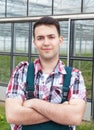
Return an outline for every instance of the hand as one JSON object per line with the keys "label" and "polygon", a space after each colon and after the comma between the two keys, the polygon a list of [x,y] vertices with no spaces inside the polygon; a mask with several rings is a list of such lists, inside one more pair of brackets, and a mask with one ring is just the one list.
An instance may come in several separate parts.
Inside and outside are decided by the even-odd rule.
{"label": "hand", "polygon": [[25,101],[24,100],[23,106],[25,107],[32,108],[33,100],[34,99],[30,99]]}
{"label": "hand", "polygon": [[66,101],[61,104],[63,104],[68,105],[69,103],[70,102]]}

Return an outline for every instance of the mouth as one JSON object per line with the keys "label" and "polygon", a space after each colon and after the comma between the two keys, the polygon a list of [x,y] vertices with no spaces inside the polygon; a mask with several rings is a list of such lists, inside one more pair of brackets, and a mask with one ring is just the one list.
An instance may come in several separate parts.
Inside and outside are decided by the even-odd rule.
{"label": "mouth", "polygon": [[43,53],[49,53],[51,50],[52,49],[46,48],[42,50],[45,52]]}
{"label": "mouth", "polygon": [[48,51],[52,49],[49,48],[45,48],[41,50]]}

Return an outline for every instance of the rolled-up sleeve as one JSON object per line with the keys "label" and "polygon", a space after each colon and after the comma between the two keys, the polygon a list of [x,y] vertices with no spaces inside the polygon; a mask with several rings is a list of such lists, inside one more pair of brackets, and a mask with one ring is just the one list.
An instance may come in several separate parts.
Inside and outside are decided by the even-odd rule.
{"label": "rolled-up sleeve", "polygon": [[6,93],[6,98],[21,98],[23,101],[25,99],[25,95],[26,83],[27,70],[28,66],[28,62],[20,62],[16,67],[13,72],[13,74],[12,74],[7,88]]}
{"label": "rolled-up sleeve", "polygon": [[70,101],[70,99],[74,99],[79,98],[84,100],[85,102],[86,100],[86,87],[84,81],[84,79],[82,75],[81,71],[77,70],[78,69],[73,69],[71,80],[70,86],[69,99]]}

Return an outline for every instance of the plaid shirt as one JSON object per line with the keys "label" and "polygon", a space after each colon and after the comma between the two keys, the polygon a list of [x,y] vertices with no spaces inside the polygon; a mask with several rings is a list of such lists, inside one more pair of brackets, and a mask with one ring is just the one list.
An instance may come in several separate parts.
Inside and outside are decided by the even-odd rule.
{"label": "plaid shirt", "polygon": [[[61,103],[63,96],[62,88],[63,84],[63,78],[66,73],[65,66],[63,62],[59,60],[58,63],[53,71],[50,75],[46,75],[46,79],[45,76],[42,72],[41,64],[39,59],[37,59],[34,61],[35,71],[35,75],[34,96],[41,99],[49,101],[55,103]],[[8,97],[13,98],[21,98],[22,100],[26,100],[26,83],[27,71],[29,63],[27,62],[22,62],[18,64],[18,65],[15,69],[11,77],[7,88],[6,95],[7,99]],[[72,73],[70,85],[69,87],[70,87],[68,98],[69,100],[71,99],[80,98],[84,100],[86,100],[86,90],[83,78],[80,71],[77,69],[73,68]],[[21,130],[21,126],[18,126],[14,124],[11,124],[11,129],[14,130]]]}

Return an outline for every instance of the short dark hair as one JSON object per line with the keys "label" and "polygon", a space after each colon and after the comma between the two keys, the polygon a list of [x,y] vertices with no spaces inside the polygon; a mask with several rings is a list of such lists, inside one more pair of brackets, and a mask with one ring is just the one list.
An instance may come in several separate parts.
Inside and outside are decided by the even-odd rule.
{"label": "short dark hair", "polygon": [[60,35],[60,25],[57,19],[55,19],[49,16],[45,16],[41,18],[36,22],[35,23],[33,27],[33,35],[35,38],[35,28],[41,25],[54,25],[56,27],[59,37]]}

